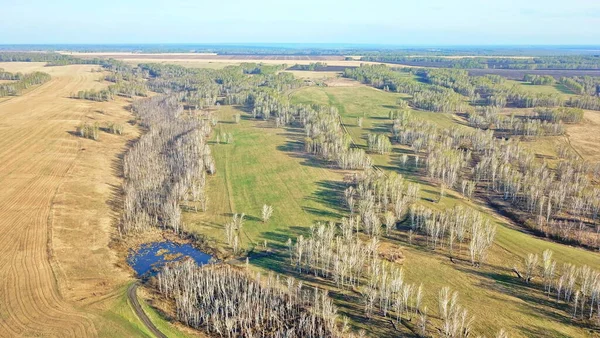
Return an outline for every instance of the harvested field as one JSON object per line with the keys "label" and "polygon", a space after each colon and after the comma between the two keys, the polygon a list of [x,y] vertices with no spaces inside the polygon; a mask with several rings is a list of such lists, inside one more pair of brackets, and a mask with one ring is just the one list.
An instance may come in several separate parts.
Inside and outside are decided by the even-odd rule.
{"label": "harvested field", "polygon": [[126,142],[138,135],[134,127],[126,126],[124,136],[102,133],[98,142],[73,136],[76,126],[83,121],[95,121],[101,124],[105,121],[125,123],[131,117],[123,107],[128,103],[124,100],[101,103],[67,98],[71,93],[80,90],[104,88],[107,84],[98,80],[103,75],[90,72],[96,66],[43,67],[43,63],[37,64],[1,63],[0,68],[26,72],[41,68],[53,76],[50,81],[22,95],[0,102],[0,187],[0,245],[0,336],[50,336],[71,337],[102,336],[134,336],[146,333],[141,329],[136,329],[136,319],[130,307],[122,301],[125,291],[120,289],[128,279],[128,273],[118,268],[117,256],[108,246],[112,236],[114,214],[110,201],[120,185],[118,174],[118,155],[123,152]]}
{"label": "harvested field", "polygon": [[0,64],[0,68],[8,72],[14,73],[18,72],[25,73],[29,73],[37,71],[45,72],[49,73],[48,69],[51,67],[45,67],[46,63],[44,62],[5,62]]}
{"label": "harvested field", "polygon": [[600,151],[599,147],[600,143],[600,112],[594,111],[586,111],[584,114],[584,120],[581,124],[568,125],[567,130],[567,139],[571,145],[578,153],[581,156],[586,160],[591,161],[600,161]]}
{"label": "harvested field", "polygon": [[[353,66],[343,67],[345,66],[328,66],[330,65],[322,67],[318,67],[311,71],[312,72],[342,72],[347,68],[357,68]],[[305,71],[296,65],[287,69],[287,70],[292,71]]]}
{"label": "harvested field", "polygon": [[337,78],[340,76],[340,73],[336,72],[309,71],[292,70],[288,69],[289,70],[285,70],[285,72],[293,74],[295,78],[304,79],[319,80]]}

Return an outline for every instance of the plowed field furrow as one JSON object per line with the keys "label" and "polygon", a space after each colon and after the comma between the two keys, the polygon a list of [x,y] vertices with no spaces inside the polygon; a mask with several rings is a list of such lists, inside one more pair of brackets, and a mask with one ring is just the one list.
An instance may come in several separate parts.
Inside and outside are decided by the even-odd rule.
{"label": "plowed field furrow", "polygon": [[0,103],[0,337],[26,336],[75,337],[95,336],[97,332],[91,317],[64,299],[58,289],[57,281],[51,263],[51,242],[49,224],[53,199],[56,192],[66,178],[81,148],[79,139],[70,134],[91,109],[91,103],[67,98],[71,93],[85,89],[96,88],[101,84],[96,81],[100,75],[90,72],[91,66],[71,66],[49,68],[52,80],[20,97],[15,97]]}

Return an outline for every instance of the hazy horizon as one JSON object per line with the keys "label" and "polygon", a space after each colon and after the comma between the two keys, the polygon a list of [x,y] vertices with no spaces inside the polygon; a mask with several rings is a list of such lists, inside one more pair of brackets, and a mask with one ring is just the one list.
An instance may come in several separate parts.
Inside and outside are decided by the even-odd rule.
{"label": "hazy horizon", "polygon": [[99,7],[89,3],[60,0],[49,3],[37,0],[25,3],[7,2],[3,4],[3,19],[0,23],[0,44],[205,44],[326,43],[383,45],[396,46],[473,46],[508,45],[512,46],[535,45],[598,45],[596,29],[600,23],[600,1],[576,0],[568,2],[534,0],[524,3],[514,0],[484,3],[476,0],[466,0],[455,2],[432,0],[425,3],[402,3],[398,1],[381,1],[365,6],[364,2],[352,1],[345,2],[308,0],[300,4],[272,3],[266,0],[213,2],[179,0],[167,1],[159,0],[122,2],[109,0]]}

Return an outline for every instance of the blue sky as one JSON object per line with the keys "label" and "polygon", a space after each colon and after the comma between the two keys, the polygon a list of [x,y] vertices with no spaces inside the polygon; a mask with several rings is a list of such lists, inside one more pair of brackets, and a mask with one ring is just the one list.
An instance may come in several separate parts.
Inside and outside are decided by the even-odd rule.
{"label": "blue sky", "polygon": [[600,0],[410,0],[344,0],[307,0],[297,1],[275,0],[214,0],[210,1],[198,0],[80,0],[76,1],[56,0],[0,0],[0,44],[27,43],[273,43],[281,42],[302,43],[352,43],[417,45],[566,44],[600,44]]}

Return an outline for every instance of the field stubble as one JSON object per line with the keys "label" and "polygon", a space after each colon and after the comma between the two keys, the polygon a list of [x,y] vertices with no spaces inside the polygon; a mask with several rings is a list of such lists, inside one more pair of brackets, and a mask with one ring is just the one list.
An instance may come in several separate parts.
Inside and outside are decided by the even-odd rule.
{"label": "field stubble", "polygon": [[[105,88],[108,84],[101,80],[101,74],[91,71],[95,66],[44,67],[44,63],[2,63],[0,67],[8,71],[45,71],[53,77],[50,81],[19,96],[0,102],[0,187],[0,263],[0,336],[43,336],[80,337],[105,335],[134,336],[146,334],[129,307],[123,302],[124,292],[121,288],[129,281],[129,273],[119,267],[119,258],[109,246],[113,233],[116,210],[112,203],[120,188],[119,169],[119,155],[124,152],[127,142],[137,137],[137,129],[125,123],[132,117],[124,108],[129,103],[123,99],[103,103],[71,99],[69,94],[82,90]],[[81,138],[74,134],[76,126],[83,122],[93,123],[118,122],[126,125],[124,136],[101,133],[99,142]]]}

